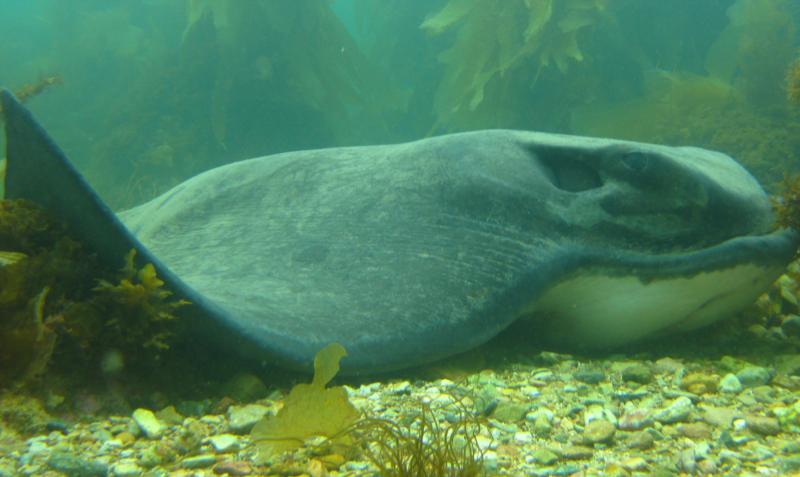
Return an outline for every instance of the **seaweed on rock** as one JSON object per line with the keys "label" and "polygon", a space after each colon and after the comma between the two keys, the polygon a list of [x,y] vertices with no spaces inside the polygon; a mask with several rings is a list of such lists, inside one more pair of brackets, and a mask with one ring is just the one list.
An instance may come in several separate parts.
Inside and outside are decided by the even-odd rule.
{"label": "seaweed on rock", "polygon": [[[127,258],[127,265],[120,275],[102,268],[91,253],[69,236],[67,228],[34,203],[23,200],[2,200],[0,204],[0,388],[13,384],[19,386],[29,383],[53,364],[70,363],[67,372],[76,372],[81,369],[81,363],[97,370],[100,357],[109,349],[117,349],[133,362],[146,363],[158,359],[159,355],[174,340],[179,322],[174,311],[185,305],[185,301],[172,299],[150,264],[136,270],[133,265],[133,252]],[[142,345],[155,349],[155,353],[141,354]]]}

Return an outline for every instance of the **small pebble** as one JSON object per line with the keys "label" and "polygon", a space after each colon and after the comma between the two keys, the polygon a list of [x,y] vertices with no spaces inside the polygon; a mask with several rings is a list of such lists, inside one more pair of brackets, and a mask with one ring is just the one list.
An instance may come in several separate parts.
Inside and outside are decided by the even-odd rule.
{"label": "small pebble", "polygon": [[619,420],[618,425],[621,430],[640,430],[652,424],[653,420],[651,412],[649,409],[641,408],[637,408],[625,413]]}
{"label": "small pebble", "polygon": [[559,455],[547,449],[543,448],[539,448],[534,451],[530,456],[531,461],[539,464],[548,466],[553,464],[559,460]]}
{"label": "small pebble", "polygon": [[590,459],[593,454],[593,450],[588,447],[574,445],[576,446],[568,446],[563,449],[561,453],[563,458],[569,460],[577,460]]}
{"label": "small pebble", "polygon": [[692,422],[678,425],[678,430],[682,435],[691,439],[707,439],[711,437],[712,431],[711,427],[709,425],[702,422]]}
{"label": "small pebble", "polygon": [[580,369],[574,373],[574,378],[579,381],[588,384],[596,384],[604,380],[605,380],[605,374],[601,370],[594,368],[590,367],[586,367]]}
{"label": "small pebble", "polygon": [[262,419],[265,415],[269,413],[269,409],[265,406],[257,404],[249,404],[244,406],[231,406],[228,410],[229,427],[232,432],[236,434],[244,434],[250,431],[254,425]]}
{"label": "small pebble", "polygon": [[771,374],[769,370],[763,367],[755,366],[748,366],[736,373],[736,376],[744,387],[753,387],[761,385],[768,384],[771,378]]}
{"label": "small pebble", "polygon": [[203,454],[199,455],[185,458],[181,463],[181,467],[188,469],[196,469],[210,467],[216,463],[216,456],[212,454]]}
{"label": "small pebble", "polygon": [[165,428],[163,424],[158,420],[152,411],[140,408],[133,412],[132,417],[140,429],[148,439],[156,439],[160,438]]}
{"label": "small pebble", "polygon": [[111,468],[111,472],[114,477],[137,477],[141,475],[143,471],[136,463],[130,462],[120,462],[115,464]]}
{"label": "small pebble", "polygon": [[220,475],[227,474],[236,477],[250,475],[253,471],[252,467],[247,461],[230,461],[216,464],[213,470],[215,474]]}
{"label": "small pebble", "polygon": [[747,428],[755,433],[763,435],[775,435],[781,432],[781,428],[778,419],[770,417],[758,416],[746,416],[745,420]]}
{"label": "small pebble", "polygon": [[694,407],[690,399],[686,397],[679,397],[672,402],[669,406],[659,411],[654,414],[654,419],[663,423],[674,423],[687,420]]}
{"label": "small pebble", "polygon": [[507,422],[515,422],[523,420],[530,406],[504,400],[500,400],[497,405],[492,415],[496,419]]}
{"label": "small pebble", "polygon": [[720,379],[718,386],[721,393],[736,394],[740,392],[743,388],[742,384],[737,376],[731,373],[729,373]]}
{"label": "small pebble", "polygon": [[638,449],[642,450],[649,449],[654,445],[655,441],[654,437],[650,433],[646,431],[639,431],[631,434],[625,441],[625,445],[630,448]]}
{"label": "small pebble", "polygon": [[239,446],[239,439],[237,436],[230,434],[221,434],[208,437],[207,440],[212,446],[216,452],[223,453],[237,450]]}
{"label": "small pebble", "polygon": [[65,452],[54,452],[47,461],[47,465],[51,468],[64,474],[68,477],[105,477],[108,473],[108,465],[97,461],[84,459],[71,453]]}
{"label": "small pebble", "polygon": [[652,373],[650,369],[646,364],[638,363],[625,367],[622,371],[621,375],[623,380],[626,381],[642,384],[647,384],[651,382],[652,378]]}
{"label": "small pebble", "polygon": [[615,435],[616,429],[614,425],[605,419],[595,419],[588,423],[584,428],[583,437],[586,442],[590,444],[603,443],[610,442]]}

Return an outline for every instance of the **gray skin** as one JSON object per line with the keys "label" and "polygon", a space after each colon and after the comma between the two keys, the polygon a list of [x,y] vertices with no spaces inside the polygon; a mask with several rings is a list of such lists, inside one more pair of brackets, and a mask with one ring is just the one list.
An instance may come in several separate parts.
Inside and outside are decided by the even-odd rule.
{"label": "gray skin", "polygon": [[[727,155],[696,148],[676,148],[620,141],[507,130],[478,131],[432,138],[404,144],[301,151],[256,158],[216,168],[192,178],[150,202],[113,216],[24,109],[7,93],[3,95],[8,141],[7,197],[28,197],[61,214],[110,263],[117,263],[131,247],[138,249],[140,263],[152,262],[176,294],[195,303],[189,312],[202,336],[294,368],[308,369],[317,350],[332,342],[339,342],[349,351],[341,370],[350,374],[386,371],[426,363],[470,349],[492,338],[515,321],[536,312],[538,299],[557,286],[577,277],[633,277],[641,286],[676,279],[686,279],[752,264],[759,270],[750,287],[754,296],[782,270],[797,248],[797,234],[787,231],[770,232],[773,219],[767,197],[752,176]],[[646,335],[669,329],[685,318],[683,309],[677,317],[660,320]],[[568,313],[570,299],[555,293],[546,306]],[[725,296],[711,289],[694,309]],[[727,313],[742,305],[738,302],[722,310]]]}

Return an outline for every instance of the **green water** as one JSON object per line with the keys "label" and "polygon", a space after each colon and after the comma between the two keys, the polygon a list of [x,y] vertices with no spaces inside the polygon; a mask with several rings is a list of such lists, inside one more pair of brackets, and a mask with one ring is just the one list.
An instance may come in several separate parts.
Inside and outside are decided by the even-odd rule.
{"label": "green water", "polygon": [[31,108],[101,194],[115,209],[136,205],[199,172],[224,163],[286,150],[405,141],[448,132],[487,128],[516,128],[613,137],[677,145],[695,145],[721,150],[739,159],[767,186],[797,167],[800,148],[800,106],[787,101],[785,74],[797,55],[800,8],[790,0],[405,0],[102,1],[7,1],[0,22],[0,84],[15,90],[49,75],[61,75],[64,85],[53,86],[28,102]]}

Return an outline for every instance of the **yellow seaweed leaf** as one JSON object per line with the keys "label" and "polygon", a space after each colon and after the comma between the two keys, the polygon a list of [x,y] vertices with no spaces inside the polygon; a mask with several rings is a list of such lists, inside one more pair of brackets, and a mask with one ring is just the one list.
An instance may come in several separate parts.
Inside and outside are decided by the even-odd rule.
{"label": "yellow seaweed leaf", "polygon": [[259,449],[259,459],[264,460],[278,454],[301,446],[304,440],[313,436],[322,436],[333,440],[338,444],[349,445],[352,437],[342,432],[358,420],[359,414],[348,399],[345,389],[339,386],[325,387],[339,371],[339,362],[346,354],[344,347],[336,342],[327,346],[317,353],[314,362],[314,376],[311,383],[295,385],[285,400],[284,405],[276,415],[263,418],[253,429],[251,434]]}

